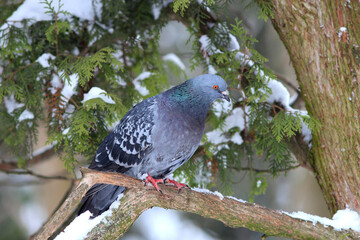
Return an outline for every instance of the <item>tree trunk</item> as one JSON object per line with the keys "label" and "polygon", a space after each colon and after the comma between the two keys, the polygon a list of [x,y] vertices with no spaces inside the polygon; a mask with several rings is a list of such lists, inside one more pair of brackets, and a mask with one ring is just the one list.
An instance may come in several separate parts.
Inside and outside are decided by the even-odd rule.
{"label": "tree trunk", "polygon": [[337,0],[311,0],[307,1],[297,0],[273,0],[274,17],[272,23],[279,34],[288,51],[297,75],[298,82],[309,113],[321,122],[320,128],[313,132],[312,149],[312,157],[309,161],[313,168],[330,211],[334,213],[339,209],[349,208],[360,213],[360,136],[359,132],[360,126],[359,118],[360,108],[360,93],[359,89],[360,73],[360,1],[356,0],[349,1]]}

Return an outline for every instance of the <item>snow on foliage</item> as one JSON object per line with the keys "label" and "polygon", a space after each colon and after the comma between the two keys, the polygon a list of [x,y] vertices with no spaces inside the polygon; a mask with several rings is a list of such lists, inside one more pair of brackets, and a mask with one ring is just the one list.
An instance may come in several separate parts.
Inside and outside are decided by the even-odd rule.
{"label": "snow on foliage", "polygon": [[69,81],[67,81],[65,80],[64,86],[61,92],[62,97],[61,98],[64,103],[67,103],[72,96],[76,93],[75,88],[77,87],[78,83],[78,76],[74,74],[73,74],[69,76]]}
{"label": "snow on foliage", "polygon": [[[32,19],[36,21],[50,21],[54,17],[46,12],[45,4],[38,0],[25,0],[13,13],[7,20],[8,22],[15,21],[20,21],[26,19]],[[94,20],[96,15],[101,15],[101,9],[102,5],[99,1],[85,0],[80,1],[66,0],[61,0],[62,8],[63,11],[66,11],[82,20]],[[56,9],[58,8],[59,4],[59,0],[53,0],[51,5]],[[69,18],[61,14],[59,17],[61,19],[65,19]]]}
{"label": "snow on foliage", "polygon": [[[265,101],[271,104],[280,103],[284,108],[288,114],[296,113],[304,116],[308,115],[307,111],[302,111],[295,109],[293,109],[290,105],[293,101],[290,96],[290,94],[286,88],[281,82],[274,79],[269,78],[262,70],[255,66],[254,73],[264,79],[267,86],[271,91],[271,93]],[[209,72],[216,73],[216,71],[213,66],[209,64],[210,60],[209,56],[218,53],[222,52],[214,46],[211,42],[210,38],[206,35],[202,35],[199,40],[204,58],[208,66]],[[249,67],[253,67],[255,63],[252,60],[248,59],[249,57],[243,53],[238,50],[240,50],[240,46],[235,36],[229,33],[229,38],[230,40],[227,47],[227,51],[239,51],[236,54],[236,59],[243,64],[247,65]],[[209,141],[215,144],[219,144],[228,140],[226,137],[221,135],[222,131],[218,129],[214,129],[216,130],[206,133]],[[303,122],[301,131],[305,141],[311,149],[311,142],[312,136],[310,128],[305,124]],[[225,132],[231,128],[236,126],[240,127],[240,132],[244,129],[243,125],[241,121],[243,122],[244,114],[240,114],[240,110],[235,109],[232,111],[238,111],[238,117],[242,117],[242,120],[234,120],[239,121],[238,125],[234,124],[229,126],[229,119],[225,119],[226,127],[223,129]],[[241,144],[242,142],[241,136],[234,134],[231,140],[236,143]],[[342,28],[341,31],[346,31],[346,28]]]}
{"label": "snow on foliage", "polygon": [[134,83],[135,88],[141,95],[145,96],[149,94],[149,90],[144,86],[141,83],[141,81],[145,79],[150,77],[150,76],[154,74],[150,72],[142,72],[140,75],[133,80],[133,85]]}
{"label": "snow on foliage", "polygon": [[22,120],[34,119],[34,114],[27,109],[25,109],[21,114],[19,117],[19,122],[24,121]]}
{"label": "snow on foliage", "polygon": [[50,58],[52,60],[56,59],[54,58],[56,57],[51,54],[49,53],[44,53],[35,61],[38,62],[42,67],[46,68],[50,66],[49,62]]}
{"label": "snow on foliage", "polygon": [[186,68],[184,64],[181,60],[177,55],[173,53],[170,53],[166,55],[161,58],[165,61],[170,61],[177,65],[179,67],[183,70],[187,69]]}
{"label": "snow on foliage", "polygon": [[[245,129],[245,123],[244,119],[245,117],[242,108],[234,108],[230,114],[225,119],[225,125],[222,130],[220,129],[216,129],[212,131],[206,133],[206,135],[208,139],[208,141],[216,145],[230,141],[231,141],[239,145],[243,143],[243,140],[241,136],[240,137],[240,132]],[[230,138],[221,133],[229,131],[232,127],[233,128],[238,126],[239,130],[240,131],[236,131]],[[245,107],[246,111],[248,111],[250,107]]]}
{"label": "snow on foliage", "polygon": [[84,98],[82,102],[83,103],[91,99],[98,98],[102,99],[105,102],[111,104],[115,104],[115,103],[110,97],[106,95],[106,91],[98,87],[92,87],[88,93],[84,94]]}
{"label": "snow on foliage", "polygon": [[4,97],[4,101],[5,107],[7,110],[7,112],[11,115],[13,115],[13,111],[24,106],[26,106],[22,103],[18,103],[15,99],[14,95],[9,96],[11,97]]}

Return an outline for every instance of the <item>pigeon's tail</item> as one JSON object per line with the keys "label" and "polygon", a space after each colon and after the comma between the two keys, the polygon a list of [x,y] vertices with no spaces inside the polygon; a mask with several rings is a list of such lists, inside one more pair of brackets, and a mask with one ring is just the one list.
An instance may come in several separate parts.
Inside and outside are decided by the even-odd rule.
{"label": "pigeon's tail", "polygon": [[102,184],[95,184],[86,194],[82,200],[81,203],[82,205],[78,213],[78,215],[88,210],[92,213],[92,218],[96,217],[104,212],[109,209],[110,205],[117,199],[118,195],[124,192],[125,188],[121,186]]}

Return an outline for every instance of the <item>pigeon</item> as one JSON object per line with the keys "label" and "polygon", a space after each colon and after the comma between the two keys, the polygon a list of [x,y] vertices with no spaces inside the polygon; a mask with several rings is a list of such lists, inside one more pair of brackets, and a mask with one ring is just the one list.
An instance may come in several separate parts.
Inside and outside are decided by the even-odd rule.
{"label": "pigeon", "polygon": [[[226,82],[219,76],[210,74],[204,74],[188,80],[183,83],[152,97],[148,98],[137,104],[123,117],[115,128],[101,143],[89,168],[95,170],[121,173],[144,180],[153,184],[156,190],[160,191],[157,183],[166,181],[175,185],[179,190],[186,185],[167,178],[171,174],[191,157],[198,147],[203,135],[207,113],[213,101],[217,99],[223,99],[230,101],[228,94]],[[95,184],[86,194],[82,200],[78,215],[88,210],[92,213],[93,218],[108,210],[110,206],[125,189],[121,186],[102,184]]]}

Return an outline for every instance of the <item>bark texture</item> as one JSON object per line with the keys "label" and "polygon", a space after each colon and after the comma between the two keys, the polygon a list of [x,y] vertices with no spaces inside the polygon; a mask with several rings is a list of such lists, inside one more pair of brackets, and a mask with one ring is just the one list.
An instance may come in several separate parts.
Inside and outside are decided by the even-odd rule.
{"label": "bark texture", "polygon": [[312,150],[313,154],[309,161],[313,168],[330,211],[334,213],[339,209],[343,209],[347,207],[360,213],[360,136],[359,132],[360,126],[360,93],[359,89],[360,73],[360,1],[356,0],[349,1],[337,0],[273,0],[274,17],[272,23],[279,34],[288,51],[297,75],[299,85],[309,113],[321,122],[321,128],[313,133]]}
{"label": "bark texture", "polygon": [[64,202],[59,209],[39,231],[32,239],[48,239],[72,213],[86,192],[93,184],[102,183],[121,185],[127,187],[124,197],[121,200],[120,205],[105,221],[100,223],[88,234],[86,239],[116,239],[122,236],[130,227],[139,216],[144,211],[155,206],[170,209],[180,210],[190,212],[201,215],[201,216],[218,220],[230,227],[245,227],[252,230],[265,233],[268,236],[280,236],[295,239],[359,239],[359,233],[351,231],[336,231],[330,227],[325,227],[319,223],[315,225],[311,222],[293,218],[281,212],[263,207],[257,204],[239,201],[235,199],[227,197],[220,197],[214,194],[197,192],[189,189],[183,189],[180,194],[174,186],[169,186],[161,185],[162,195],[152,187],[144,187],[141,181],[119,173],[101,172],[85,169],[85,175],[81,181],[75,189]]}

